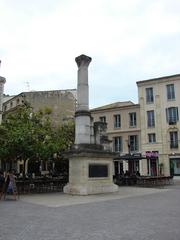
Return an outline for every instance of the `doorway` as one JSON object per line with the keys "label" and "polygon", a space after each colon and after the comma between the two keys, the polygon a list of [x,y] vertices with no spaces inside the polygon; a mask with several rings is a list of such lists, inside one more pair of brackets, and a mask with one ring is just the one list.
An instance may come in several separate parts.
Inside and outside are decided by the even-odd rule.
{"label": "doorway", "polygon": [[180,158],[171,158],[170,161],[170,175],[173,176],[180,176]]}

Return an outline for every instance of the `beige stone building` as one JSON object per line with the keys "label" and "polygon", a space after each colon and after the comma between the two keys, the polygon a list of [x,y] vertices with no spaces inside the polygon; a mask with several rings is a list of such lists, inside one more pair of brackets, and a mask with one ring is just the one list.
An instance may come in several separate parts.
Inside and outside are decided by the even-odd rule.
{"label": "beige stone building", "polygon": [[[4,95],[3,102],[3,116],[4,118],[7,113],[15,111],[18,107],[18,106],[23,105],[27,101],[35,112],[41,109],[47,109],[51,110],[51,112],[50,116],[52,120],[52,123],[56,126],[61,125],[63,122],[68,121],[74,119],[75,110],[76,106],[76,89],[69,89],[67,90],[63,90],[45,91],[41,91],[23,92],[15,96],[8,96]],[[23,163],[22,161],[18,161],[16,166],[13,167],[19,172],[22,172],[23,167]],[[47,162],[46,164],[42,164],[42,169],[41,174],[46,173],[47,167]],[[2,166],[1,161],[0,163],[0,167],[8,169],[8,166]],[[28,161],[26,163],[26,170],[27,172],[27,167]]]}
{"label": "beige stone building", "polygon": [[[96,108],[91,111],[94,121],[103,121],[107,123],[107,134],[111,142],[112,151],[119,152],[120,156],[128,153],[133,154],[139,154],[147,158],[134,162],[133,170],[139,170],[142,175],[148,175],[153,176],[160,175],[168,175],[172,174],[176,175],[180,175],[180,145],[179,141],[180,137],[180,129],[179,114],[178,114],[180,106],[180,75],[169,76],[141,81],[137,81],[139,104],[134,104],[130,101],[126,102],[119,102]],[[122,168],[125,172],[129,167],[127,161],[119,161],[115,163],[115,172],[120,172]]]}
{"label": "beige stone building", "polygon": [[[141,151],[141,145],[140,122],[140,108],[139,104],[135,104],[130,101],[125,102],[118,102],[97,108],[91,110],[91,112],[94,122],[101,121],[107,123],[107,134],[110,141],[111,139],[111,149],[115,152],[119,153],[119,155],[123,155],[128,153],[135,154],[139,154]],[[128,166],[128,161],[117,160],[119,161],[115,161],[115,174],[119,174],[121,170],[125,171],[131,168],[131,172],[132,171],[140,170],[140,161],[135,161],[133,166]],[[129,149],[128,147],[129,144]]]}
{"label": "beige stone building", "polygon": [[172,75],[174,76],[169,76],[158,78],[142,81],[137,82],[138,89],[138,93],[140,108],[141,130],[141,152],[150,158],[146,161],[142,161],[143,164],[142,169],[143,174],[155,175],[159,172],[166,175],[170,175],[170,170],[171,168],[171,173],[176,175],[180,174],[180,150],[179,143],[180,125],[178,112],[180,107],[180,75]]}
{"label": "beige stone building", "polygon": [[19,106],[23,104],[25,103],[23,102],[28,102],[32,108],[35,112],[41,109],[47,108],[52,110],[51,116],[52,120],[55,125],[58,125],[67,120],[70,119],[74,118],[75,109],[76,103],[76,90],[74,89],[70,89],[69,90],[65,90],[43,91],[39,91],[23,92],[18,95],[11,97],[4,96],[3,111],[3,115],[7,114],[6,113],[14,111]]}

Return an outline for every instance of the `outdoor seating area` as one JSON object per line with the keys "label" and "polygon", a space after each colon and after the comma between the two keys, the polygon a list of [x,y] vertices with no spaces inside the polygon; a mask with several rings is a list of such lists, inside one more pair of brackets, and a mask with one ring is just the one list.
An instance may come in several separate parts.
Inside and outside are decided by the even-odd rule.
{"label": "outdoor seating area", "polygon": [[147,187],[151,187],[162,186],[173,184],[173,176],[140,176],[142,177],[138,177],[137,180],[136,184],[139,186]]}
{"label": "outdoor seating area", "polygon": [[135,185],[143,187],[155,187],[168,185],[173,184],[173,176],[139,176],[133,175],[131,176],[117,176],[114,181],[115,181],[116,184],[120,186],[126,185],[127,186]]}
{"label": "outdoor seating area", "polygon": [[[67,178],[63,177],[49,177],[43,178],[45,177],[41,177],[37,178],[33,178],[22,180],[24,179],[18,179],[16,180],[17,190],[18,195],[21,194],[37,193],[58,192],[62,192],[64,187],[67,183],[68,182]],[[119,176],[114,179],[115,183],[120,186],[130,186],[134,185],[144,187],[155,187],[168,185],[173,184],[173,177],[171,176],[139,176],[134,175],[130,176]]]}
{"label": "outdoor seating area", "polygon": [[57,192],[61,192],[66,184],[67,183],[67,179],[63,177],[50,178],[46,177],[47,178],[41,177],[37,178],[33,178],[29,179],[22,180],[24,179],[18,179],[16,180],[17,190],[19,194],[38,193]]}

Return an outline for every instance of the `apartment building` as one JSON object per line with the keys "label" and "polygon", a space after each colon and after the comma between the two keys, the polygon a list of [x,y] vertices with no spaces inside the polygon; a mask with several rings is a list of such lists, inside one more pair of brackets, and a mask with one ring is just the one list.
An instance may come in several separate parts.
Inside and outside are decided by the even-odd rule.
{"label": "apartment building", "polygon": [[158,170],[162,172],[162,174],[167,175],[173,174],[176,175],[180,175],[180,148],[179,144],[180,134],[179,110],[180,106],[180,74],[176,75],[158,78],[142,81],[137,82],[139,102],[140,108],[141,130],[141,149],[142,153],[149,157],[147,161],[143,161],[142,172],[152,175],[156,175]]}
{"label": "apartment building", "polygon": [[[141,145],[140,122],[140,108],[139,104],[135,104],[129,100],[125,102],[118,102],[97,108],[91,110],[91,114],[95,123],[99,121],[107,123],[107,133],[108,137],[111,142],[111,149],[119,154],[119,156],[129,153],[134,154],[141,154]],[[129,162],[121,160],[117,160],[115,163],[115,174],[119,174],[122,170],[125,171],[129,169],[131,162]],[[140,170],[140,164],[138,159],[134,164],[133,169],[136,170]]]}
{"label": "apartment building", "polygon": [[[161,175],[180,175],[180,124],[179,119],[180,97],[180,74],[177,75],[169,76],[140,81],[137,82],[138,92],[138,100],[139,104],[135,104],[129,101],[125,102],[119,102],[96,108],[91,111],[94,121],[102,121],[107,123],[107,134],[111,142],[112,151],[118,152],[120,156],[130,153],[132,155],[134,154],[145,157],[138,161],[136,159],[134,170],[139,170],[142,175],[148,175],[152,176]],[[125,172],[129,167],[126,160],[115,162],[115,172],[118,164],[119,172],[122,168]]]}

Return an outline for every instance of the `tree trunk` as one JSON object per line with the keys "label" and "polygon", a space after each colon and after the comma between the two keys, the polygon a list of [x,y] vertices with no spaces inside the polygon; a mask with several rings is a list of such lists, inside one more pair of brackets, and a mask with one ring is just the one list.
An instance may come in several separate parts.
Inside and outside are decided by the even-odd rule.
{"label": "tree trunk", "polygon": [[23,162],[23,181],[25,181],[25,173],[26,163],[26,159],[24,159]]}

